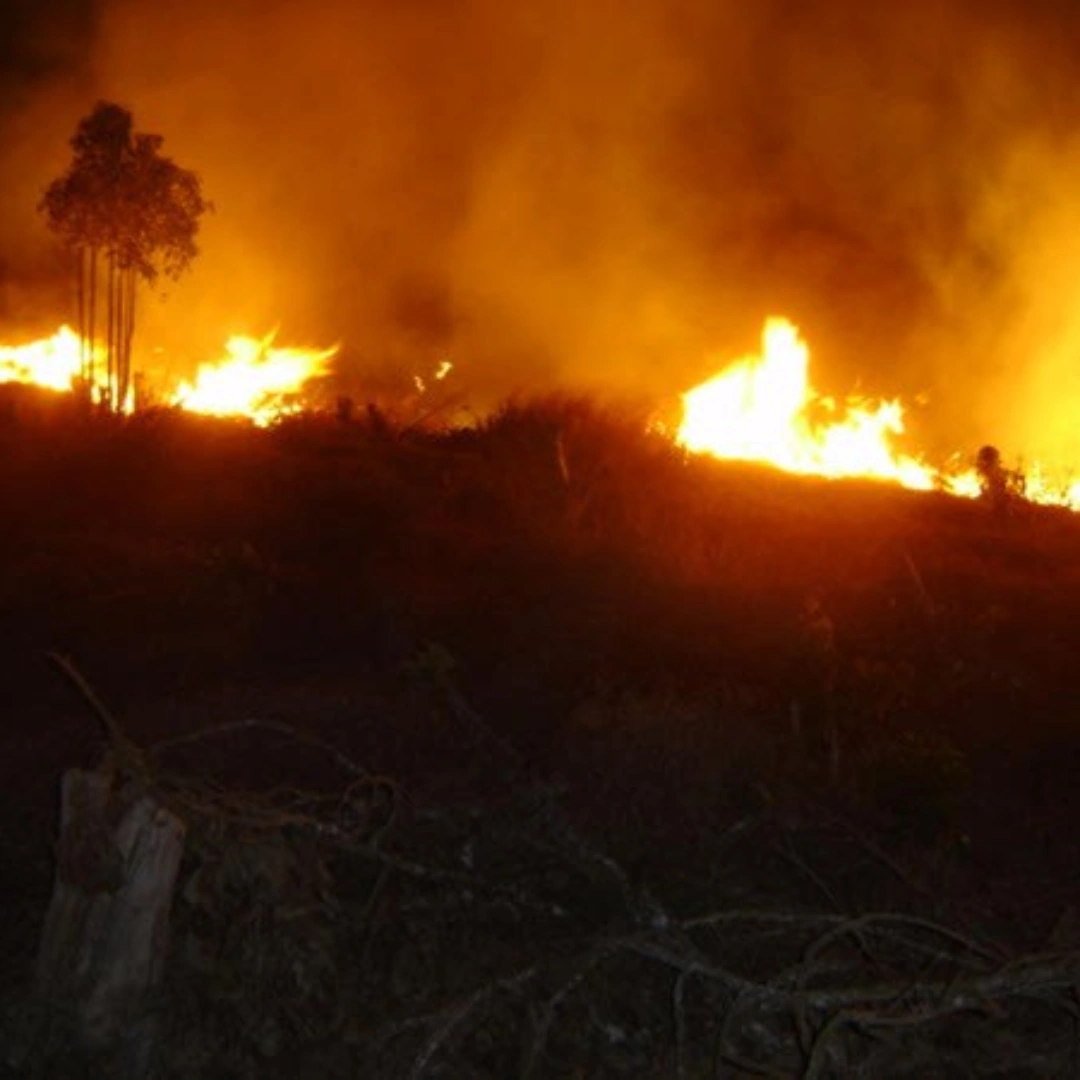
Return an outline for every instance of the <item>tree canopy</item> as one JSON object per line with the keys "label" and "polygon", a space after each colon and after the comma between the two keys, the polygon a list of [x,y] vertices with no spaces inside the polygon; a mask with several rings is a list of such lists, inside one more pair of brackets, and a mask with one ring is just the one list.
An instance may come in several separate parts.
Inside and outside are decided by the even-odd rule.
{"label": "tree canopy", "polygon": [[[102,101],[79,123],[70,143],[74,155],[67,171],[48,186],[39,206],[52,230],[76,256],[80,331],[84,346],[83,377],[88,393],[95,388],[95,334],[99,304],[104,303],[107,375],[103,392],[106,402],[118,410],[126,405],[131,378],[131,357],[137,281],[153,283],[162,275],[175,281],[189,266],[198,253],[196,241],[202,216],[213,207],[203,196],[199,177],[162,154],[163,137],[134,131],[132,112],[118,104]],[[99,271],[106,275],[104,297],[99,294]]]}

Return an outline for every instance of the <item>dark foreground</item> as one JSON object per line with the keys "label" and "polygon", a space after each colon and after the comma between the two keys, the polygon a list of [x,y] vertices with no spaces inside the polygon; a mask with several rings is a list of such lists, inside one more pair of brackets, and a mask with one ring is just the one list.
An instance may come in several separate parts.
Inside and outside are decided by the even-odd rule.
{"label": "dark foreground", "polygon": [[1025,507],[999,518],[978,504],[866,485],[829,485],[691,459],[629,421],[573,402],[509,408],[476,432],[428,433],[309,416],[266,432],[163,415],[117,425],[81,422],[58,406],[21,407],[0,426],[0,681],[6,702],[0,739],[0,951],[4,964],[0,1076],[117,1075],[123,1048],[80,1049],[26,992],[52,883],[58,780],[67,767],[95,765],[108,745],[104,726],[49,654],[67,656],[153,765],[148,783],[182,808],[189,829],[164,984],[156,1001],[160,1075],[171,1077],[1066,1076],[1080,1072],[1074,989],[1080,976],[1080,790],[1080,519]]}

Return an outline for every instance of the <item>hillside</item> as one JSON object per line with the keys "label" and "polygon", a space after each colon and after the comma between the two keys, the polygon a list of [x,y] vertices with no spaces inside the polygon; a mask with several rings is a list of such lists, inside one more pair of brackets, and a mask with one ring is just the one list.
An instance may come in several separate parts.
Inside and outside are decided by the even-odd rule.
{"label": "hillside", "polygon": [[[1007,1075],[1046,1075],[1070,1055],[1054,966],[1045,985],[1015,989],[1006,975],[1020,958],[1072,957],[1077,881],[1080,517],[1019,504],[1006,516],[973,502],[868,483],[829,483],[685,455],[637,419],[582,401],[513,402],[473,430],[402,429],[380,416],[291,418],[266,431],[166,412],[117,421],[79,419],[62,399],[10,398],[0,421],[0,676],[9,703],[0,737],[0,853],[8,883],[0,932],[8,993],[17,1013],[51,887],[59,775],[99,760],[106,733],[51,653],[67,658],[137,746],[160,747],[160,774],[220,811],[222,827],[242,829],[226,793],[247,793],[266,837],[322,867],[354,978],[323,965],[313,983],[250,1006],[213,987],[228,963],[252,964],[222,945],[210,970],[178,954],[167,983],[181,1042],[198,1030],[226,1076],[330,1074],[466,1076],[707,1076],[756,1064],[778,1075],[951,1075],[983,1054]],[[342,845],[319,846],[303,829],[361,775],[376,817],[394,800],[360,866]],[[893,979],[944,981],[964,975],[975,988],[955,1007],[915,1016],[913,1004],[850,989]],[[658,914],[720,936],[696,941],[696,967],[664,940],[615,948]],[[897,920],[907,937],[856,933],[826,972],[814,966],[866,912]],[[798,957],[806,1029],[793,1038],[780,994]],[[703,959],[716,944],[729,970],[776,995],[744,1001]],[[282,907],[276,884],[254,873],[237,911]],[[873,1010],[906,1024],[830,1029],[843,1010]],[[213,830],[194,812],[185,873],[191,874]],[[303,818],[282,817],[281,791],[307,793]],[[206,1000],[228,1001],[228,1030],[206,1022]],[[479,910],[469,862],[498,895]],[[193,1052],[166,1075],[211,1075]],[[749,925],[723,938],[724,913],[743,912]],[[980,1014],[991,1003],[1002,1012],[991,1041]],[[177,941],[191,932],[190,912],[177,901]],[[954,941],[918,938],[928,927],[952,927]],[[762,1013],[742,1031],[736,1005]],[[256,1014],[279,1027],[257,1033]]]}

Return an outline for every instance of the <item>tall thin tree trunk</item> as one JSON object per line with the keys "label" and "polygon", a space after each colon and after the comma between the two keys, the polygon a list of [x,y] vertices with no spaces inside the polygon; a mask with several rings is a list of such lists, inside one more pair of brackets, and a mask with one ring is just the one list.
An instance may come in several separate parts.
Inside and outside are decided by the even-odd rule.
{"label": "tall thin tree trunk", "polygon": [[113,405],[115,412],[122,413],[124,408],[124,390],[125,378],[124,355],[124,333],[126,292],[125,287],[125,271],[118,264],[115,270],[115,317],[114,340],[116,355],[115,363],[116,387]]}
{"label": "tall thin tree trunk", "polygon": [[115,255],[110,252],[108,258],[106,347],[107,361],[107,407],[109,411],[115,411],[117,407],[116,397],[117,385],[117,358],[116,339],[117,317],[117,280]]}
{"label": "tall thin tree trunk", "polygon": [[137,286],[136,274],[134,268],[128,268],[124,271],[125,287],[125,316],[123,328],[123,349],[124,381],[122,407],[126,405],[128,396],[131,389],[133,376],[132,369],[133,337],[134,336]]}
{"label": "tall thin tree trunk", "polygon": [[86,345],[86,271],[88,255],[88,250],[84,247],[79,247],[77,252],[76,285],[77,327],[79,338],[79,375],[82,382],[80,393],[85,392],[88,374],[88,357]]}
{"label": "tall thin tree trunk", "polygon": [[118,353],[117,372],[117,409],[122,412],[126,409],[130,384],[130,335],[129,331],[130,311],[130,284],[131,272],[129,268],[122,267],[117,270],[118,313],[117,342]]}
{"label": "tall thin tree trunk", "polygon": [[98,301],[97,284],[98,251],[95,245],[89,248],[89,271],[87,307],[87,319],[86,334],[89,353],[89,365],[88,392],[92,400],[97,388],[96,351],[96,314]]}

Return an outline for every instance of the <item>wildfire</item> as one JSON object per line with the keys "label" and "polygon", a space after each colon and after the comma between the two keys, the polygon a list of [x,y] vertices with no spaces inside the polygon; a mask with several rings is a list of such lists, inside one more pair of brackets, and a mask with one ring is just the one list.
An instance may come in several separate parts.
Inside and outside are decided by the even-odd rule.
{"label": "wildfire", "polygon": [[689,449],[721,457],[766,462],[788,471],[832,477],[870,477],[895,481],[908,487],[925,490],[935,487],[935,472],[919,460],[896,452],[891,445],[892,438],[904,432],[903,408],[898,400],[875,404],[852,402],[837,421],[814,422],[810,410],[815,405],[828,413],[831,403],[817,396],[809,383],[809,350],[790,321],[770,317],[763,331],[761,356],[746,357],[683,395],[684,415],[677,439]]}
{"label": "wildfire", "polygon": [[189,410],[216,416],[243,415],[262,425],[281,415],[299,410],[297,395],[307,381],[328,374],[330,362],[338,350],[337,346],[320,350],[274,346],[275,333],[261,339],[235,335],[226,342],[226,358],[220,362],[200,365],[193,383],[182,383],[172,401]]}
{"label": "wildfire", "polygon": [[[809,378],[810,351],[793,324],[777,316],[765,322],[760,355],[745,356],[682,395],[683,417],[674,438],[689,450],[723,458],[763,462],[791,472],[835,478],[873,478],[920,490],[939,489],[963,497],[978,497],[988,479],[971,466],[936,468],[921,457],[897,448],[906,431],[902,402],[850,399],[841,406],[815,392]],[[302,395],[310,380],[327,375],[338,346],[321,349],[278,346],[273,333],[262,338],[235,336],[227,340],[223,359],[200,365],[194,379],[159,399],[186,410],[217,416],[243,416],[260,425],[303,408]],[[83,358],[79,335],[65,325],[50,337],[20,345],[0,345],[0,383],[19,382],[59,391],[70,390],[78,384]],[[1019,472],[1001,472],[1031,502],[1066,506],[1080,512],[1080,479],[1055,480],[1036,462]],[[444,359],[427,378],[413,376],[417,390],[424,393],[450,373],[454,365]],[[94,347],[96,370],[103,368],[102,348]],[[91,387],[95,397],[102,397],[102,387]]]}
{"label": "wildfire", "polygon": [[[958,496],[977,497],[983,486],[974,468],[937,469],[920,457],[901,452],[894,443],[904,434],[904,408],[899,400],[872,402],[850,399],[842,408],[815,393],[809,381],[809,350],[794,326],[784,318],[768,318],[763,331],[761,355],[742,358],[713,377],[682,395],[683,415],[676,439],[689,450],[724,458],[763,462],[791,472],[835,478],[860,477],[891,481],[916,490],[941,489]],[[1054,486],[1035,464],[1027,473],[1024,495],[1032,501],[1080,509],[1080,484]]]}
{"label": "wildfire", "polygon": [[[284,347],[274,344],[275,334],[260,338],[236,335],[226,342],[224,360],[200,365],[193,382],[183,382],[166,400],[189,411],[220,416],[244,416],[262,426],[281,415],[300,409],[299,396],[308,380],[327,374],[338,347],[319,349]],[[80,338],[72,329],[64,325],[53,336],[16,346],[0,345],[0,383],[18,382],[58,391],[72,390],[81,374]],[[98,369],[102,368],[102,348],[95,348]],[[100,397],[103,387],[94,387],[95,395]]]}
{"label": "wildfire", "polygon": [[15,382],[30,383],[54,390],[70,390],[80,371],[80,341],[78,335],[67,326],[63,326],[57,333],[50,337],[19,346],[0,346],[0,383]]}

